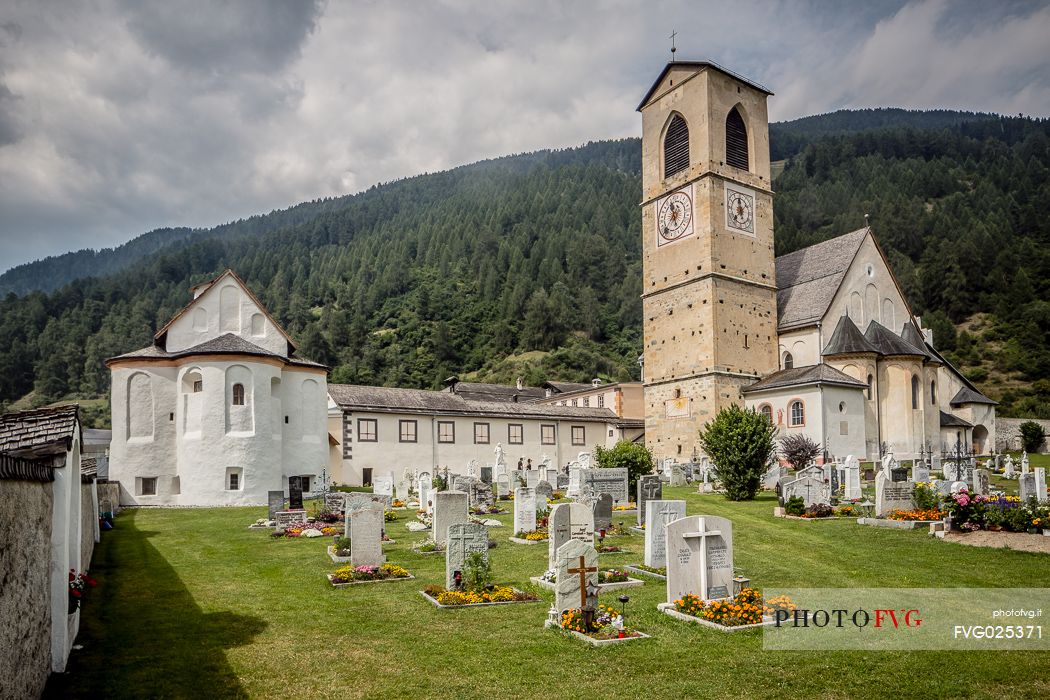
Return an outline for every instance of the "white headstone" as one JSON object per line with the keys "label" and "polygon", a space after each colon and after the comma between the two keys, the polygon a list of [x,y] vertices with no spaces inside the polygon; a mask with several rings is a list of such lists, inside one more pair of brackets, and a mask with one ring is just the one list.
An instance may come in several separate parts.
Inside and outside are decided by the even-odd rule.
{"label": "white headstone", "polygon": [[463,572],[465,562],[472,553],[481,553],[486,561],[488,560],[488,530],[483,524],[469,523],[457,523],[450,525],[447,532],[446,553],[446,589],[454,589],[456,572]]}
{"label": "white headstone", "polygon": [[1025,474],[1029,473],[1030,469],[1029,457],[1026,451],[1023,451],[1020,465],[1021,467],[1021,473]]}
{"label": "white headstone", "polygon": [[860,464],[858,459],[853,455],[848,455],[844,464],[845,481],[844,479],[844,500],[858,500],[862,498]]}
{"label": "white headstone", "polygon": [[519,488],[515,490],[514,503],[514,534],[521,533],[533,532],[536,528],[536,516],[537,504],[535,490],[530,488]]}
{"label": "white headstone", "polygon": [[668,523],[686,516],[686,502],[679,500],[653,500],[648,503],[646,517],[644,562],[646,566],[655,567],[666,567],[667,546],[665,528]]}
{"label": "white headstone", "polygon": [[1037,497],[1036,488],[1036,476],[1032,473],[1018,475],[1018,481],[1019,495],[1022,503],[1027,503],[1032,497]]}
{"label": "white headstone", "polygon": [[676,463],[671,466],[670,475],[670,487],[681,487],[687,485],[684,466]]}
{"label": "white headstone", "polygon": [[432,530],[434,542],[442,546],[446,541],[449,525],[469,522],[469,515],[468,510],[469,498],[467,493],[459,491],[443,491],[434,493],[432,500],[434,504],[433,509]]}
{"label": "white headstone", "polygon": [[819,504],[829,504],[831,495],[830,484],[821,478],[808,474],[804,476],[785,483],[782,487],[782,492],[785,502],[793,497],[801,497],[806,508]]}
{"label": "white headstone", "polygon": [[548,520],[549,539],[548,544],[548,568],[555,568],[558,549],[569,540],[577,540],[592,545],[595,531],[592,510],[585,505],[578,503],[563,503],[554,506]]}
{"label": "white headstone", "polygon": [[385,557],[382,552],[382,541],[384,518],[384,507],[376,502],[354,510],[349,516],[351,545],[351,562],[356,566],[379,566],[385,562]]}
{"label": "white headstone", "polygon": [[429,472],[422,472],[419,476],[417,482],[417,489],[419,500],[420,508],[428,513],[431,513],[431,503],[433,490],[432,483],[432,478]]}
{"label": "white headstone", "polygon": [[475,477],[476,478],[480,478],[481,475],[479,462],[475,459],[473,459],[468,463],[467,470],[467,476]]}
{"label": "white headstone", "polygon": [[541,479],[540,473],[536,470],[529,470],[523,472],[526,482],[526,487],[533,489],[535,489]]}
{"label": "white headstone", "polygon": [[581,469],[577,466],[570,465],[569,470],[569,485],[567,491],[567,496],[575,498],[580,494],[581,488]]}
{"label": "white headstone", "polygon": [[578,455],[577,462],[582,469],[588,469],[592,468],[592,456],[590,452],[580,452]]}
{"label": "white headstone", "polygon": [[393,496],[394,478],[391,474],[386,474],[384,475],[377,475],[373,476],[373,493],[381,495]]}
{"label": "white headstone", "polygon": [[672,603],[691,593],[705,600],[732,598],[734,572],[733,563],[732,523],[727,519],[714,516],[688,516],[669,523],[666,527],[667,549],[667,602]]}
{"label": "white headstone", "polygon": [[1041,467],[1031,469],[1034,476],[1035,494],[1038,502],[1043,503],[1047,502],[1048,498],[1046,486],[1045,468]]}
{"label": "white headstone", "polygon": [[578,540],[569,540],[557,551],[555,568],[557,573],[557,580],[555,586],[555,606],[559,612],[581,607],[581,572],[584,577],[584,584],[587,589],[587,606],[596,607],[597,600],[598,566],[598,555],[594,547]]}

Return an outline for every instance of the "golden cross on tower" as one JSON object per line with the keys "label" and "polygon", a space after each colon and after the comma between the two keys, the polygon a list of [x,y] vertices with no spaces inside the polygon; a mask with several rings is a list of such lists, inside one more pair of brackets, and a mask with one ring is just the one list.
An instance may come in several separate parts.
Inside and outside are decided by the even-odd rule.
{"label": "golden cross on tower", "polygon": [[673,63],[675,55],[676,50],[675,43],[675,39],[677,35],[677,31],[673,31],[669,37],[672,41],[671,52],[671,59]]}
{"label": "golden cross on tower", "polygon": [[586,577],[588,573],[598,572],[596,567],[586,567],[585,555],[580,555],[578,568],[567,569],[567,573],[572,574],[579,574],[580,581],[581,611],[587,607],[587,584]]}

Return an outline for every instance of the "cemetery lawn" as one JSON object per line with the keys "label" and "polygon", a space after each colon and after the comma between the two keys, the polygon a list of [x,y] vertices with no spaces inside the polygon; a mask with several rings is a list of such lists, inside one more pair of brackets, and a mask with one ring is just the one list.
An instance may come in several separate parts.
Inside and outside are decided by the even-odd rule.
{"label": "cemetery lawn", "polygon": [[[272,540],[266,531],[246,529],[266,508],[138,509],[124,511],[96,549],[91,572],[100,582],[84,605],[80,634],[66,674],[53,677],[45,696],[67,698],[218,697],[371,698],[648,698],[923,697],[1050,698],[1050,652],[766,652],[759,630],[726,634],[677,621],[654,609],[664,598],[664,582],[648,579],[644,587],[630,589],[627,622],[655,638],[597,650],[542,626],[554,594],[528,582],[546,568],[547,548],[509,545],[511,516],[497,516],[506,526],[489,531],[500,545],[490,554],[498,582],[539,593],[542,603],[455,610],[436,609],[416,592],[428,583],[444,583],[444,558],[415,555],[410,547],[426,535],[405,531],[411,510],[386,528],[398,544],[383,548],[389,561],[408,567],[416,580],[333,589],[324,576],[336,568],[324,552],[330,538]],[[734,504],[717,495],[698,496],[689,488],[665,488],[664,497],[688,500],[688,513],[719,515],[733,519],[736,570],[762,587],[1050,587],[1050,556],[965,546],[933,539],[923,532],[863,527],[847,521],[805,522],[773,519],[774,498]],[[609,538],[611,543],[628,545],[637,555],[600,557],[600,565],[612,568],[641,561],[643,536]],[[601,597],[613,605],[619,592]],[[614,514],[614,522],[634,520]]]}

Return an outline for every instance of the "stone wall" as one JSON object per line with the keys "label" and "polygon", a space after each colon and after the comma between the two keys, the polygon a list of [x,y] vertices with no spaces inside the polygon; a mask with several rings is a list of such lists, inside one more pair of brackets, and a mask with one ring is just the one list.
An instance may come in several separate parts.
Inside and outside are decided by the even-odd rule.
{"label": "stone wall", "polygon": [[53,496],[51,483],[5,480],[0,480],[0,522],[10,525],[0,529],[0,622],[0,694],[1,698],[34,698],[40,696],[51,669],[51,593],[50,570]]}
{"label": "stone wall", "polygon": [[94,486],[90,483],[81,484],[81,559],[84,569],[90,570],[91,561],[95,544],[95,536],[98,525],[98,514],[93,493]]}
{"label": "stone wall", "polygon": [[1039,451],[1043,453],[1050,452],[1050,420],[1040,419],[1004,418],[997,417],[995,422],[996,438],[997,442],[996,449],[1021,450],[1022,446],[1020,435],[1020,425],[1028,421],[1032,421],[1041,425],[1048,436]]}

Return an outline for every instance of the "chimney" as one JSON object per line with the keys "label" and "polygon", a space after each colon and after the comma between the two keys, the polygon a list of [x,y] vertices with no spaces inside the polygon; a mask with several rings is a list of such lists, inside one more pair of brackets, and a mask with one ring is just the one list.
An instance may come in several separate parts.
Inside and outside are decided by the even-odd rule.
{"label": "chimney", "polygon": [[591,380],[592,387],[596,387],[600,386],[602,382],[600,378],[595,378]]}

